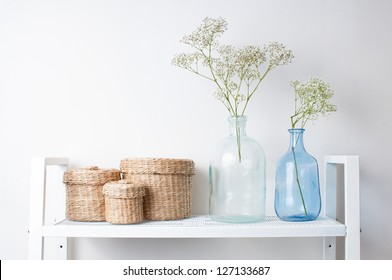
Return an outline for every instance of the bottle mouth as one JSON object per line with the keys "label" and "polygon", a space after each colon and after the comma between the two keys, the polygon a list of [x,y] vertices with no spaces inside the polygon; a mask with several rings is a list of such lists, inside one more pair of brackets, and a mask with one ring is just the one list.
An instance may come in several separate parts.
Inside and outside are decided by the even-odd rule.
{"label": "bottle mouth", "polygon": [[306,130],[303,128],[292,128],[287,130],[291,133],[302,133]]}
{"label": "bottle mouth", "polygon": [[228,119],[230,122],[233,121],[242,122],[247,121],[247,117],[242,115],[240,116],[229,116]]}

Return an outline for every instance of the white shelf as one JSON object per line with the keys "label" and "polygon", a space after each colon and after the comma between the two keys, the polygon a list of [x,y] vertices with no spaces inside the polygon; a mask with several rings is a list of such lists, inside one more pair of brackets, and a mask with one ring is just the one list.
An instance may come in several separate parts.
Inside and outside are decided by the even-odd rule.
{"label": "white shelf", "polygon": [[269,216],[262,222],[242,224],[224,223],[213,221],[207,216],[195,216],[187,219],[170,221],[148,221],[132,225],[115,225],[104,222],[76,222],[65,220],[57,224],[43,227],[43,236],[62,237],[94,237],[117,238],[215,238],[284,237],[311,237],[342,236],[346,236],[346,226],[326,216],[317,218],[319,219],[309,222],[285,222],[280,220],[275,216]]}
{"label": "white shelf", "polygon": [[[67,259],[68,254],[67,237],[108,238],[237,238],[288,237],[323,237],[323,259],[332,259],[336,258],[336,236],[344,236],[345,259],[360,259],[359,171],[359,156],[326,156],[325,161],[325,182],[322,195],[323,199],[323,206],[322,215],[314,221],[308,222],[285,222],[280,220],[275,216],[269,216],[263,222],[242,224],[222,223],[213,221],[207,216],[195,216],[188,219],[171,221],[148,221],[133,225],[114,225],[104,222],[96,223],[92,222],[84,223],[65,220],[65,189],[62,182],[63,173],[68,167],[69,158],[32,158],[30,205],[29,252],[29,259]],[[344,202],[344,224],[337,222],[336,217],[338,186],[337,180],[338,166],[344,166],[343,198]]]}

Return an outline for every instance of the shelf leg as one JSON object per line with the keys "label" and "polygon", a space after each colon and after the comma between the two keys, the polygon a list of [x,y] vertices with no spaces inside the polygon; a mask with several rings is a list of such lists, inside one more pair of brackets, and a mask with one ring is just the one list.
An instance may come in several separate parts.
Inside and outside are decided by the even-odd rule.
{"label": "shelf leg", "polygon": [[[346,226],[345,249],[345,259],[360,259],[360,214],[359,179],[359,156],[327,156],[325,159],[325,168],[324,211],[327,216],[336,219],[337,217],[337,197],[338,173],[337,166],[339,165],[343,166],[344,170],[343,177],[344,175],[344,223]],[[329,259],[333,256],[326,248],[335,248],[335,258],[336,256],[336,237],[335,240],[335,246],[328,247],[334,243],[328,238],[324,238],[324,258]]]}
{"label": "shelf leg", "polygon": [[42,234],[42,228],[44,225],[53,224],[64,219],[65,213],[64,209],[65,193],[64,187],[62,184],[62,176],[68,165],[68,158],[51,158],[37,157],[32,159],[31,164],[30,208],[29,239],[28,259],[67,259],[67,238],[63,237],[55,238],[44,238]]}
{"label": "shelf leg", "polygon": [[344,174],[345,180],[345,186],[349,186],[345,188],[345,221],[347,228],[347,234],[345,242],[345,247],[346,259],[360,259],[360,205],[359,182],[359,157],[349,157],[346,162]]}
{"label": "shelf leg", "polygon": [[335,260],[336,258],[336,237],[324,237],[323,240],[324,247],[323,250],[323,254],[324,254],[323,258],[326,260]]}
{"label": "shelf leg", "polygon": [[45,237],[44,240],[44,259],[47,260],[66,260],[68,256],[67,247],[67,237]]}

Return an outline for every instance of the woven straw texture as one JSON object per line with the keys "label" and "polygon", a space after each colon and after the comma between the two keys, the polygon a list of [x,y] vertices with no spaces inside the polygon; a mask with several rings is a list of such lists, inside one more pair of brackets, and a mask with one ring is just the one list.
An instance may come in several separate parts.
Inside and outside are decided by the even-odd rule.
{"label": "woven straw texture", "polygon": [[67,170],[64,174],[63,180],[66,186],[66,217],[68,220],[89,222],[90,221],[105,221],[105,199],[102,191],[103,189],[103,185],[109,181],[120,180],[120,171],[113,169],[100,169],[97,167],[82,168],[84,169]]}
{"label": "woven straw texture", "polygon": [[104,195],[109,197],[116,198],[136,198],[143,197],[145,193],[144,191],[144,187],[138,186],[136,186],[131,180],[127,180],[123,179],[125,180],[113,181],[109,182],[104,185],[103,191]]}
{"label": "woven straw texture", "polygon": [[195,166],[193,160],[183,159],[175,159],[153,158],[136,158],[132,159],[123,159],[120,164],[120,170],[125,173],[138,174],[174,174],[195,175]]}
{"label": "woven straw texture", "polygon": [[116,181],[120,179],[120,171],[116,169],[100,169],[96,166],[91,166],[84,168],[79,169],[67,170],[64,174],[63,180],[65,184],[86,185],[103,185],[110,181]]}
{"label": "woven straw texture", "polygon": [[121,161],[121,170],[123,173],[123,178],[132,181],[137,185],[145,187],[144,208],[144,219],[149,220],[173,220],[187,218],[191,216],[192,194],[192,175],[195,174],[193,161],[189,160],[159,159],[126,159]]}
{"label": "woven straw texture", "polygon": [[105,213],[106,221],[115,224],[132,224],[141,222],[143,219],[143,204],[144,188],[141,186],[137,186],[127,180],[122,180],[115,182],[109,182],[105,184],[103,188],[103,192],[105,196]]}

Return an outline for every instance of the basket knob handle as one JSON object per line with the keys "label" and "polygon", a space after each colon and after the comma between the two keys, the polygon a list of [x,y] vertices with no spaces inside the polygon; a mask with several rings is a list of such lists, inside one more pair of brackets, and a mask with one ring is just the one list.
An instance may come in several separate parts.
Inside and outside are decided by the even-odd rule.
{"label": "basket knob handle", "polygon": [[98,166],[89,166],[82,169],[91,170],[98,170],[99,169]]}

